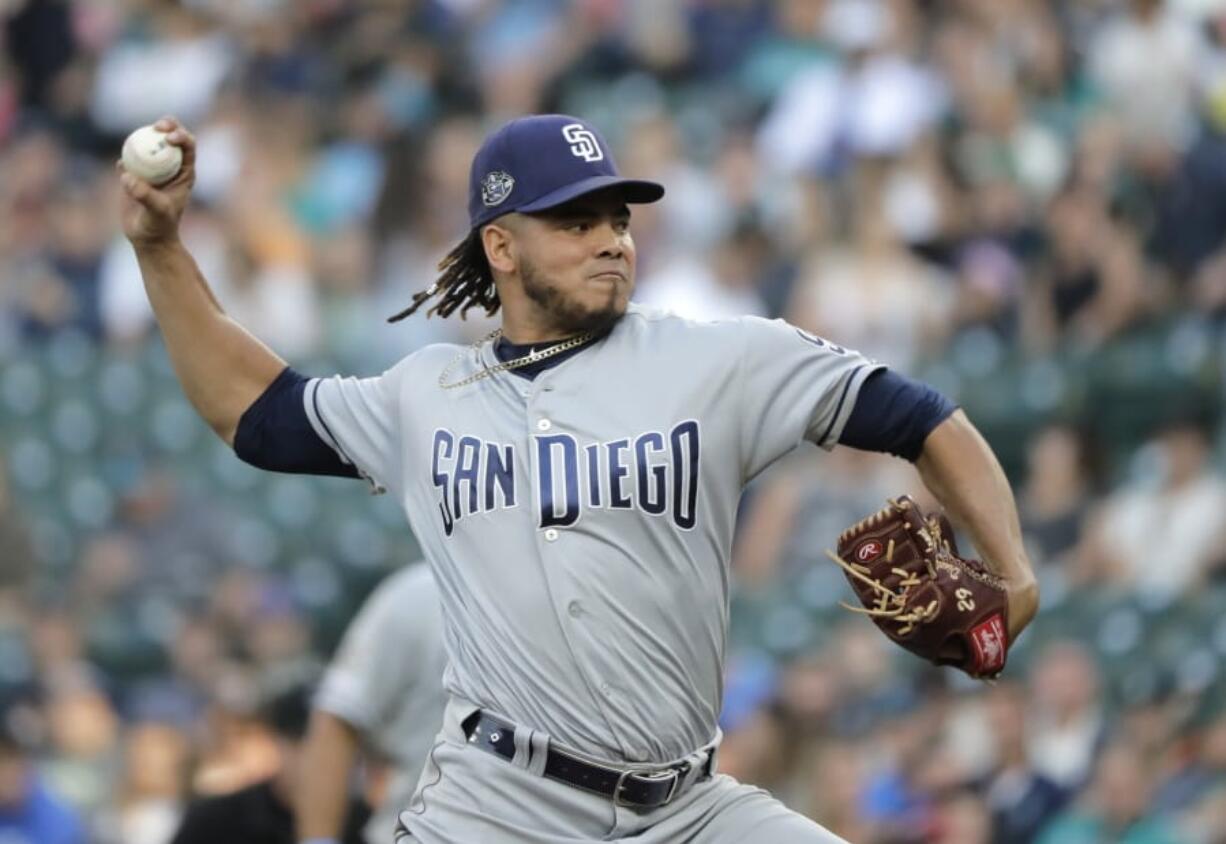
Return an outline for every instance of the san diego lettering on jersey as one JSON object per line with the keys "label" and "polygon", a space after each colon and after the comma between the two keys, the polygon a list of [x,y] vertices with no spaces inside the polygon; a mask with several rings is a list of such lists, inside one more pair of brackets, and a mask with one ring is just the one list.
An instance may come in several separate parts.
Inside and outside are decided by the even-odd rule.
{"label": "san diego lettering on jersey", "polygon": [[[670,519],[680,528],[689,530],[695,527],[700,463],[700,434],[697,420],[680,421],[667,432],[649,431],[636,436],[595,443],[581,443],[570,434],[534,435],[531,446],[535,451],[534,501],[539,504],[538,527],[567,527],[577,522],[586,508],[633,510]],[[517,458],[515,445],[496,443],[438,428],[434,434],[432,448],[432,481],[439,493],[438,506],[445,534],[451,536],[457,522],[472,514],[516,507],[522,498],[515,469]]]}

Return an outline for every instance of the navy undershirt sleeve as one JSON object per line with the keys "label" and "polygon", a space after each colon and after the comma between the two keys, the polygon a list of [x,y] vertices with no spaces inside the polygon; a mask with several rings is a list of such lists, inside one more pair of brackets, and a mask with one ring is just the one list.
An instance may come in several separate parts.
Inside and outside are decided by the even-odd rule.
{"label": "navy undershirt sleeve", "polygon": [[861,387],[851,414],[841,434],[839,442],[858,449],[890,453],[913,462],[920,456],[926,436],[957,409],[956,405],[934,388],[886,369],[872,373]]}
{"label": "navy undershirt sleeve", "polygon": [[337,454],[314,430],[307,415],[304,403],[304,393],[308,379],[287,367],[242,415],[235,435],[234,450],[241,460],[262,469],[290,473],[355,477],[361,477],[355,466],[342,460]]}

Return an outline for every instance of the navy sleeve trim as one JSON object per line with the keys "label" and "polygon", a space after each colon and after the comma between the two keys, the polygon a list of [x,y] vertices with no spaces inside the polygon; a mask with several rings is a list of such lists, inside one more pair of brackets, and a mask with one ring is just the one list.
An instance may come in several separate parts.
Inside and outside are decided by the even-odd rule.
{"label": "navy sleeve trim", "polygon": [[[851,386],[854,382],[857,374],[866,364],[862,364],[852,369],[848,374],[845,381],[837,404],[828,426],[820,438],[817,442],[821,443],[825,443],[839,418],[849,390]],[[851,420],[849,419],[847,424],[850,425]],[[842,437],[839,442],[843,442]]]}
{"label": "navy sleeve trim", "polygon": [[[318,398],[319,392],[317,385],[316,388],[311,390],[311,401],[315,416],[328,439],[327,444],[341,457],[342,461],[348,464],[353,464],[353,462],[341,447],[338,441],[320,410]],[[307,387],[304,383],[304,389]]]}
{"label": "navy sleeve trim", "polygon": [[838,442],[859,449],[889,453],[913,462],[919,458],[928,435],[957,409],[957,405],[931,387],[889,370],[880,370],[869,375],[860,390],[850,416]]}
{"label": "navy sleeve trim", "polygon": [[309,419],[304,400],[304,393],[309,380],[287,366],[242,415],[235,435],[234,450],[241,460],[262,469],[289,473],[355,477],[361,477],[355,466],[347,462],[315,431]]}

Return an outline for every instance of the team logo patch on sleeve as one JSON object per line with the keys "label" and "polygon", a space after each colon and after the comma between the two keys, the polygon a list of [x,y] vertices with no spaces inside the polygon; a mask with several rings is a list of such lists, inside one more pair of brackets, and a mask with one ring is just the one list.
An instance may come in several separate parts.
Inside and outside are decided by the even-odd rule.
{"label": "team logo patch on sleeve", "polygon": [[501,204],[508,198],[515,184],[514,178],[509,174],[503,171],[494,171],[487,174],[482,181],[482,201],[488,207],[493,207]]}

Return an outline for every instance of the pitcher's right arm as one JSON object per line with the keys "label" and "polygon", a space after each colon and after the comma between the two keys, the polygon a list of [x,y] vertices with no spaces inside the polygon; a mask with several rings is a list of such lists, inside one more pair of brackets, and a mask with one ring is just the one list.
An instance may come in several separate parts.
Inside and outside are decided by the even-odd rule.
{"label": "pitcher's right arm", "polygon": [[191,134],[172,118],[164,118],[154,125],[169,134],[168,141],[183,149],[183,163],[180,172],[169,182],[157,188],[120,168],[123,193],[122,228],[135,249],[146,291],[175,370],[184,392],[199,414],[222,439],[233,446],[240,418],[286,367],[286,362],[224,313],[195,262],[180,240],[178,227],[195,179],[195,141]]}

